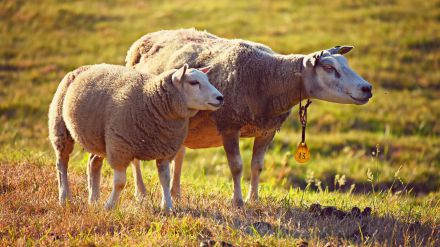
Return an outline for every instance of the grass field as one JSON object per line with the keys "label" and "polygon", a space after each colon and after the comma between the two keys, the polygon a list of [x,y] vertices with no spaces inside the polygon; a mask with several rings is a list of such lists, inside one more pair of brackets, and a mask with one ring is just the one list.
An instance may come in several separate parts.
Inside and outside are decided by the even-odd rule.
{"label": "grass field", "polygon": [[[385,245],[440,246],[440,57],[440,1],[405,0],[371,1],[256,1],[233,0],[211,1],[178,0],[174,1],[42,1],[15,1],[3,0],[0,4],[0,245],[169,245],[190,246],[217,240],[217,245],[253,246],[316,245]],[[84,64],[105,63],[124,64],[125,53],[133,42],[145,33],[183,27],[196,27],[224,37],[248,39],[266,44],[281,53],[306,53],[340,44],[354,45],[355,49],[346,56],[354,69],[374,85],[372,101],[364,106],[339,105],[315,100],[309,109],[308,144],[312,152],[312,160],[305,165],[297,165],[291,154],[300,138],[296,109],[277,135],[266,156],[261,188],[261,202],[246,205],[244,209],[235,209],[231,206],[232,182],[224,153],[221,148],[188,151],[183,170],[183,197],[172,215],[165,215],[159,210],[160,195],[157,172],[152,162],[145,163],[142,170],[150,196],[141,204],[133,199],[133,180],[130,176],[119,207],[111,212],[103,211],[103,202],[111,190],[112,172],[108,165],[104,165],[102,187],[103,195],[98,206],[87,206],[86,177],[87,155],[79,147],[75,149],[69,169],[74,197],[73,203],[64,208],[58,207],[54,157],[47,136],[47,112],[49,103],[61,78],[69,71]],[[346,212],[355,207],[372,207],[372,216],[362,218],[319,215],[308,210],[313,203],[335,207]],[[241,149],[245,165],[243,183],[246,194],[250,176],[251,140],[242,139]]]}

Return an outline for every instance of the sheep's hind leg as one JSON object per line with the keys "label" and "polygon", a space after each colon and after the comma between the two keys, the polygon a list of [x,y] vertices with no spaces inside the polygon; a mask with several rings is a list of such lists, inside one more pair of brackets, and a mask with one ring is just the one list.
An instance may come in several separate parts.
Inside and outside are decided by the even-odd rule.
{"label": "sheep's hind leg", "polygon": [[180,184],[181,170],[185,154],[185,147],[181,146],[178,151],[173,161],[173,174],[172,181],[171,194],[174,199],[180,199],[181,195]]}
{"label": "sheep's hind leg", "polygon": [[247,197],[247,201],[258,201],[258,187],[260,175],[262,171],[264,164],[264,157],[267,150],[270,144],[273,139],[275,132],[272,132],[260,137],[256,137],[254,141],[252,158],[251,165],[251,182],[248,196]]}
{"label": "sheep's hind leg", "polygon": [[157,160],[156,163],[159,175],[159,179],[162,187],[162,198],[161,207],[167,212],[171,211],[172,209],[172,202],[170,190],[170,173],[169,160]]}
{"label": "sheep's hind leg", "polygon": [[100,189],[99,191],[100,184],[101,170],[103,162],[103,158],[93,154],[90,154],[88,162],[87,170],[88,178],[89,201],[90,204],[95,202],[98,201],[100,194]]}
{"label": "sheep's hind leg", "polygon": [[243,202],[241,187],[242,168],[243,166],[239,148],[239,138],[240,134],[239,131],[233,131],[235,132],[222,133],[222,138],[224,147],[227,157],[228,162],[232,175],[234,187],[234,192],[232,202],[234,206],[238,207],[242,207],[244,203]]}
{"label": "sheep's hind leg", "polygon": [[126,182],[126,167],[122,168],[114,169],[114,178],[113,189],[110,196],[107,201],[105,207],[108,210],[114,208],[119,199],[121,192],[125,186]]}
{"label": "sheep's hind leg", "polygon": [[139,200],[137,201],[142,201],[146,196],[146,188],[143,181],[142,177],[141,168],[140,170],[141,161],[137,159],[134,159],[132,162],[132,166],[134,179],[135,189],[135,197]]}

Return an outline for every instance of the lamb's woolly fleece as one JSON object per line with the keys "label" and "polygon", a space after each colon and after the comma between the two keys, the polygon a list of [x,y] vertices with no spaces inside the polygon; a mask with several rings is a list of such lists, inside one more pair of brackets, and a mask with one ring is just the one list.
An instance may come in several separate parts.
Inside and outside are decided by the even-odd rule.
{"label": "lamb's woolly fleece", "polygon": [[107,157],[109,163],[115,168],[119,166],[125,167],[134,158],[144,160],[161,159],[173,157],[181,145],[187,133],[189,113],[182,96],[172,83],[171,75],[175,70],[167,71],[157,76],[142,74],[134,70],[121,66],[102,64],[82,67],[70,73],[62,80],[51,104],[49,115],[49,131],[50,139],[59,157],[66,154],[64,146],[71,143],[75,140],[87,151],[102,157]]}

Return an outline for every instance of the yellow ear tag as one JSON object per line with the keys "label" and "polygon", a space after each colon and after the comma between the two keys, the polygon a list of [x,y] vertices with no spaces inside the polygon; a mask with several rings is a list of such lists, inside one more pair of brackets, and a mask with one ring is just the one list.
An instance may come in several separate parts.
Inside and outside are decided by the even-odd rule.
{"label": "yellow ear tag", "polygon": [[306,163],[310,158],[310,152],[308,148],[306,143],[304,142],[300,142],[297,147],[295,154],[295,160],[299,163]]}

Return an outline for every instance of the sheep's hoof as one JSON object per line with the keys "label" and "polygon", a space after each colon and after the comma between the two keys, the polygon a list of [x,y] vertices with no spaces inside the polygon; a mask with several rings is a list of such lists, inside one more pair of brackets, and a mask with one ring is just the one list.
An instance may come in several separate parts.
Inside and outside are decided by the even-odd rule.
{"label": "sheep's hoof", "polygon": [[181,195],[180,190],[175,190],[171,189],[171,195],[174,200],[179,200],[181,199]]}
{"label": "sheep's hoof", "polygon": [[171,207],[161,207],[164,214],[167,215],[171,215],[173,212],[173,208]]}
{"label": "sheep's hoof", "polygon": [[62,200],[60,199],[58,204],[62,207],[65,207],[66,205],[66,200]]}
{"label": "sheep's hoof", "polygon": [[135,193],[134,194],[136,198],[139,202],[143,201],[143,200],[147,195],[146,188],[144,187],[140,187],[139,185],[139,187],[135,189]]}
{"label": "sheep's hoof", "polygon": [[115,205],[115,204],[110,202],[106,202],[105,207],[106,210],[110,210],[114,209]]}
{"label": "sheep's hoof", "polygon": [[249,196],[246,198],[246,202],[251,203],[257,203],[259,200],[258,196]]}
{"label": "sheep's hoof", "polygon": [[244,205],[244,203],[242,199],[233,199],[232,201],[232,205],[237,208],[242,208]]}
{"label": "sheep's hoof", "polygon": [[135,193],[135,197],[138,202],[141,203],[143,202],[146,197],[146,194],[139,193]]}
{"label": "sheep's hoof", "polygon": [[94,196],[89,196],[88,203],[91,204],[96,204],[98,202],[99,196],[98,196],[92,195]]}
{"label": "sheep's hoof", "polygon": [[59,204],[60,206],[65,207],[67,202],[70,201],[72,201],[72,195],[71,197],[70,193],[62,192],[61,194],[60,192],[59,199]]}

